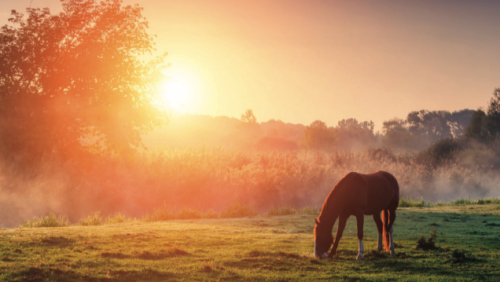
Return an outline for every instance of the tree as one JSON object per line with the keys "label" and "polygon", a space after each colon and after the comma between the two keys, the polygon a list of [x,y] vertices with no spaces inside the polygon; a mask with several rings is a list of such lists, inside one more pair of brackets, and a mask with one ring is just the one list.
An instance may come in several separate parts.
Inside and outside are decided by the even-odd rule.
{"label": "tree", "polygon": [[122,7],[120,0],[107,0],[100,2],[93,0],[62,0],[63,12],[53,16],[48,9],[27,9],[28,18],[13,10],[9,25],[0,28],[0,129],[2,150],[12,156],[24,153],[36,158],[46,153],[57,153],[62,156],[68,156],[87,149],[93,145],[100,150],[112,154],[126,154],[141,146],[141,134],[168,121],[167,113],[154,104],[159,92],[159,82],[165,80],[162,71],[167,65],[164,61],[166,54],[143,62],[147,55],[154,51],[153,37],[145,33],[149,23],[141,15],[142,8],[137,5]]}
{"label": "tree", "polygon": [[473,113],[470,124],[465,131],[465,136],[472,139],[485,143],[490,143],[495,141],[499,138],[500,132],[500,88],[496,88],[490,101],[488,108],[487,113],[479,109]]}
{"label": "tree", "polygon": [[486,125],[490,141],[494,141],[500,134],[500,88],[496,88],[493,93],[493,96],[490,100],[490,102],[488,107]]}
{"label": "tree", "polygon": [[488,131],[486,127],[487,121],[487,117],[483,110],[478,110],[473,113],[473,114],[471,118],[469,126],[465,129],[464,133],[464,137],[474,139],[478,141],[485,142],[487,141],[489,136]]}
{"label": "tree", "polygon": [[251,109],[247,109],[244,114],[241,115],[241,121],[248,123],[253,123],[254,125],[257,121],[255,116],[254,115],[252,110]]}
{"label": "tree", "polygon": [[422,147],[418,137],[411,133],[408,129],[408,124],[406,120],[398,119],[396,118],[391,120],[383,122],[383,130],[384,136],[382,140],[382,146],[393,149],[401,149],[412,150],[421,149]]}
{"label": "tree", "polygon": [[373,121],[367,121],[359,122],[353,118],[343,119],[338,122],[338,126],[334,129],[338,138],[338,147],[342,149],[359,149],[369,147],[375,147],[377,141],[373,131],[374,129],[374,125]]}
{"label": "tree", "polygon": [[337,137],[333,128],[328,128],[324,122],[318,120],[315,121],[305,128],[305,143],[306,147],[315,149],[330,150],[336,148]]}

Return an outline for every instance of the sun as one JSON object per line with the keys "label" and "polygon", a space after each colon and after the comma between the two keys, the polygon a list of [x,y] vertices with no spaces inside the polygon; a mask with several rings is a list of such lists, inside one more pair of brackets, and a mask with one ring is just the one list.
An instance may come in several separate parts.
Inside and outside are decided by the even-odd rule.
{"label": "sun", "polygon": [[160,99],[162,104],[167,108],[180,113],[186,113],[189,109],[193,94],[193,86],[191,82],[184,76],[177,75],[169,78],[162,86]]}

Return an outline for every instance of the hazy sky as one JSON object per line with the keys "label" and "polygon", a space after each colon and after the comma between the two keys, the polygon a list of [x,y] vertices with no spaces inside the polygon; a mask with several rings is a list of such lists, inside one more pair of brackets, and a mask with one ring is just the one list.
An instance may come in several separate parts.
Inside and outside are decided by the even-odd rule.
{"label": "hazy sky", "polygon": [[[238,117],[247,109],[253,109],[258,121],[277,119],[287,122],[308,124],[319,119],[331,126],[336,125],[338,120],[352,117],[360,121],[373,120],[379,130],[383,121],[396,117],[404,118],[411,110],[459,110],[465,108],[485,107],[495,87],[500,87],[500,1],[453,0],[413,1],[372,1],[256,0],[248,1],[224,0],[124,0],[125,5],[137,3],[144,8],[144,15],[150,22],[150,34],[157,34],[157,53],[168,51],[172,66],[169,71],[174,80],[181,81],[189,98],[184,103],[183,112]],[[53,13],[61,10],[60,0],[0,0],[0,23],[6,23],[10,9],[24,10],[32,3],[32,7],[50,7]]]}

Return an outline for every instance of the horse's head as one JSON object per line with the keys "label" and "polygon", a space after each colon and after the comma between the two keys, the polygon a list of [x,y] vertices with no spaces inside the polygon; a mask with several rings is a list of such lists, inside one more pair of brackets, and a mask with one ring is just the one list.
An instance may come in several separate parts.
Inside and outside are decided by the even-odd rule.
{"label": "horse's head", "polygon": [[320,259],[324,259],[327,258],[327,252],[330,248],[333,243],[333,237],[330,230],[319,222],[316,218],[315,220],[314,235],[315,240],[314,253],[316,257]]}

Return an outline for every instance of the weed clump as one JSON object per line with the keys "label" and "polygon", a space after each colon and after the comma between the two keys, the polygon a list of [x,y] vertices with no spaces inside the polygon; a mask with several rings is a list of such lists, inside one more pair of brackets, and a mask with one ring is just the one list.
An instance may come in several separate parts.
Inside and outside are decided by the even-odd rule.
{"label": "weed clump", "polygon": [[81,219],[78,223],[79,226],[97,226],[102,225],[102,219],[100,215],[100,211],[94,214],[94,216],[88,216],[88,218],[86,219]]}
{"label": "weed clump", "polygon": [[298,213],[303,214],[319,214],[320,211],[321,210],[316,207],[305,207],[303,208],[298,210]]}
{"label": "weed clump", "polygon": [[113,216],[109,215],[108,216],[105,222],[105,224],[113,224],[127,222],[133,221],[136,219],[131,218],[127,218],[127,217],[119,213]]}
{"label": "weed clump", "polygon": [[145,222],[153,222],[160,221],[171,220],[176,218],[176,215],[174,211],[168,206],[164,203],[162,207],[155,210],[152,215],[146,214],[141,220]]}
{"label": "weed clump", "polygon": [[177,215],[178,219],[197,219],[202,218],[202,212],[198,210],[192,209],[184,209],[184,208],[180,210]]}
{"label": "weed clump", "polygon": [[254,208],[248,205],[242,204],[238,203],[240,202],[235,202],[235,203],[231,205],[220,213],[220,217],[223,218],[235,218],[242,217],[253,216],[257,215],[257,213],[254,209]]}
{"label": "weed clump", "polygon": [[452,253],[452,261],[455,263],[462,263],[475,260],[475,257],[469,252],[468,251],[455,249]]}
{"label": "weed clump", "polygon": [[429,202],[427,203],[423,200],[422,196],[420,200],[416,200],[406,197],[408,198],[401,197],[399,203],[399,207],[430,207],[434,206]]}
{"label": "weed clump", "polygon": [[64,217],[57,217],[55,214],[51,213],[49,215],[40,217],[41,218],[34,217],[33,220],[27,220],[23,223],[22,223],[20,227],[23,228],[49,227],[66,227],[70,224],[68,218]]}
{"label": "weed clump", "polygon": [[435,227],[434,229],[430,231],[430,236],[427,240],[426,237],[423,235],[421,235],[418,239],[416,243],[416,249],[430,250],[434,250],[439,248],[435,245],[437,238],[437,233],[436,235],[437,230]]}
{"label": "weed clump", "polygon": [[267,216],[275,216],[292,215],[297,213],[297,211],[292,207],[287,205],[285,206],[277,207],[271,206],[267,213]]}

